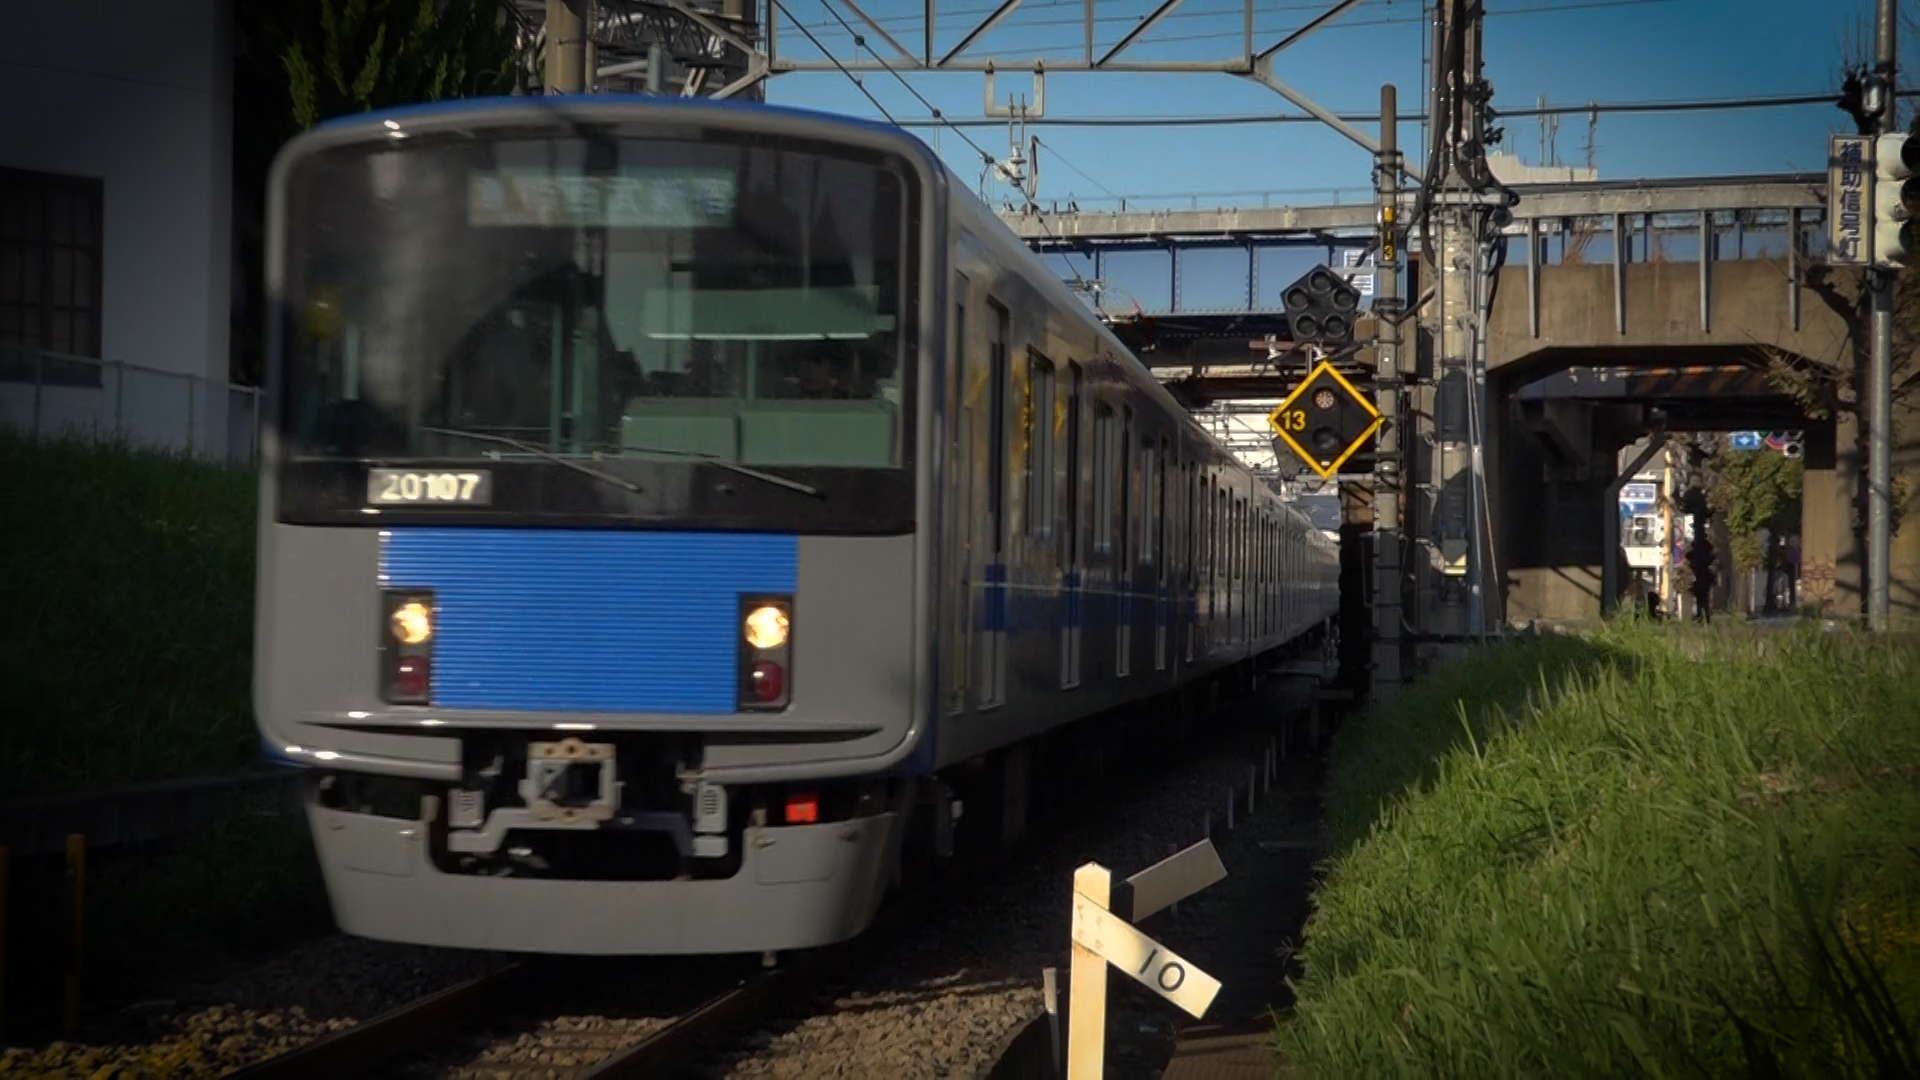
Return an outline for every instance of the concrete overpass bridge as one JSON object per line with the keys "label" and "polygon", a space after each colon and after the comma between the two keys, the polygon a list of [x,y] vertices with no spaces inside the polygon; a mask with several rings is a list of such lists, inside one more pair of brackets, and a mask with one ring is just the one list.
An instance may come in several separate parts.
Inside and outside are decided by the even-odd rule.
{"label": "concrete overpass bridge", "polygon": [[[1853,522],[1866,451],[1854,418],[1810,419],[1764,372],[1776,358],[1847,375],[1854,369],[1849,277],[1825,269],[1825,174],[1520,185],[1486,334],[1488,495],[1495,547],[1488,584],[1509,621],[1590,619],[1599,609],[1605,494],[1617,471],[1618,451],[1662,423],[1668,431],[1797,428],[1807,432],[1802,564],[1809,598],[1826,596],[1841,613],[1859,610],[1864,542]],[[1305,370],[1287,338],[1279,290],[1317,261],[1340,267],[1371,238],[1375,210],[1370,203],[1341,206],[1009,211],[1002,218],[1040,254],[1062,258],[1063,277],[1077,277],[1171,387],[1256,464],[1271,459],[1263,413]],[[1895,615],[1920,616],[1920,525],[1895,534],[1891,566]],[[1902,412],[1894,473],[1920,472],[1920,418]],[[1165,283],[1145,302],[1107,279],[1122,261]],[[1409,267],[1400,295],[1417,296],[1420,236],[1406,242]],[[1352,370],[1363,379],[1373,367],[1369,349],[1359,351]],[[1211,287],[1196,290],[1194,267],[1205,263]]]}

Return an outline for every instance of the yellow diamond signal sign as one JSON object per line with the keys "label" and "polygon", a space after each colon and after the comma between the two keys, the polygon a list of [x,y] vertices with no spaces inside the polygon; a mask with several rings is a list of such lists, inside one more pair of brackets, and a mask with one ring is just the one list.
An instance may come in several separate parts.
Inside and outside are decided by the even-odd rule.
{"label": "yellow diamond signal sign", "polygon": [[1385,420],[1367,397],[1327,361],[1321,361],[1303,382],[1293,390],[1268,417],[1268,424],[1304,463],[1324,479],[1332,479],[1343,465],[1379,428]]}

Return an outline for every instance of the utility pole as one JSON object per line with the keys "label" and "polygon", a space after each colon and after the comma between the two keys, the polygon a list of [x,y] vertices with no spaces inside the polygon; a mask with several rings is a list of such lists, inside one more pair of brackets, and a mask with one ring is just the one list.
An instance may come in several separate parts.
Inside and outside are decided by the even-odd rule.
{"label": "utility pole", "polygon": [[[1871,268],[1872,336],[1869,382],[1870,390],[1867,567],[1867,615],[1870,631],[1888,630],[1890,601],[1892,392],[1892,333],[1893,269]],[[1896,0],[1877,0],[1872,99],[1877,108],[1876,136],[1896,132]]]}
{"label": "utility pole", "polygon": [[1401,323],[1405,305],[1399,294],[1403,262],[1397,213],[1401,159],[1397,138],[1397,88],[1391,83],[1381,87],[1379,148],[1374,169],[1378,231],[1377,271],[1372,309],[1376,330],[1377,371],[1375,381],[1377,409],[1386,420],[1376,437],[1372,509],[1375,570],[1372,603],[1374,622],[1370,700],[1375,705],[1384,704],[1398,692],[1402,682],[1402,638],[1404,578],[1402,563],[1401,486],[1403,463],[1401,444],[1403,369],[1401,358]]}
{"label": "utility pole", "polygon": [[1487,533],[1478,463],[1484,382],[1477,369],[1487,281],[1485,240],[1495,206],[1504,206],[1504,198],[1489,188],[1484,151],[1485,106],[1491,91],[1482,76],[1482,0],[1442,0],[1437,7],[1434,98],[1438,123],[1432,139],[1440,157],[1429,175],[1433,249],[1422,248],[1422,263],[1431,268],[1435,307],[1433,383],[1414,390],[1413,410],[1431,415],[1431,429],[1414,433],[1427,450],[1425,467],[1419,470],[1424,513],[1417,517],[1428,557],[1418,561],[1417,628],[1426,635],[1443,639],[1482,634],[1486,626]]}
{"label": "utility pole", "polygon": [[546,51],[544,85],[547,94],[578,94],[584,92],[586,85],[587,32],[583,10],[589,0],[547,0],[545,30]]}

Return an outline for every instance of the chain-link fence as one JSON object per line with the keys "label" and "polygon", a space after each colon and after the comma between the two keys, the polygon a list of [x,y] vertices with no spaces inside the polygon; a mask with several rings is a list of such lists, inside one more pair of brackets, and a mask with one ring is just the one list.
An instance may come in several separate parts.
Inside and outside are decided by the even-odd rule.
{"label": "chain-link fence", "polygon": [[169,451],[241,467],[252,466],[259,450],[260,390],[119,361],[105,361],[10,346],[0,348],[0,425],[32,438],[74,437],[123,442],[132,446]]}

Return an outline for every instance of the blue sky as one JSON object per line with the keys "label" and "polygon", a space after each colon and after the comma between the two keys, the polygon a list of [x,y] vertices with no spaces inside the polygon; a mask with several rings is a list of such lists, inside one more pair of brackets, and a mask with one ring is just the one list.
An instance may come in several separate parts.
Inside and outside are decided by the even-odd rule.
{"label": "blue sky", "polygon": [[[1489,0],[1485,49],[1496,109],[1571,104],[1821,93],[1836,89],[1843,42],[1869,25],[1871,0]],[[1369,161],[1363,150],[1315,122],[1188,128],[1077,128],[1033,124],[1042,142],[1041,201],[1074,197],[1086,208],[1111,203],[1111,195],[1152,196],[1145,205],[1247,205],[1265,191],[1276,204],[1365,200]],[[1594,137],[1595,161],[1603,179],[1814,170],[1824,165],[1826,135],[1845,121],[1831,104],[1790,108],[1652,115],[1601,114]],[[1398,84],[1403,115],[1419,111],[1423,25],[1420,0],[1368,0],[1278,56],[1275,75],[1335,112],[1372,114],[1383,81]],[[1047,118],[1299,114],[1266,87],[1226,75],[1060,74],[1047,78]],[[968,52],[1015,69],[999,76],[999,93],[1031,91],[1024,68],[1037,56],[1068,58],[1081,54],[1083,0],[1029,0]],[[1188,0],[1124,54],[1127,59],[1218,60],[1238,56],[1243,45],[1240,0]],[[821,57],[794,24],[805,25],[834,57],[870,59],[830,12],[866,32],[842,0],[780,0],[779,53],[796,60]],[[879,118],[880,113],[842,73],[784,73],[768,83],[769,101]],[[976,73],[904,74],[913,89],[955,121],[982,119],[983,77]],[[1317,0],[1259,0],[1254,42],[1261,50],[1325,9]],[[918,0],[864,0],[862,8],[911,49],[923,36]],[[892,74],[864,74],[866,88],[896,121],[926,121],[929,110]],[[1154,0],[1097,0],[1096,49],[1110,45],[1156,5]],[[935,47],[944,52],[995,6],[995,0],[946,0]],[[915,129],[965,176],[979,176],[979,157],[954,130]],[[1562,164],[1585,164],[1588,128],[1585,114],[1561,117],[1556,145]],[[1504,150],[1537,164],[1542,152],[1538,120],[1507,120]],[[965,137],[998,156],[1007,153],[1005,124],[964,129]],[[1902,56],[1920,58],[1920,29],[1909,29]],[[1406,123],[1402,141],[1412,148],[1418,127]],[[892,60],[886,45],[868,34],[870,44]],[[995,186],[995,203],[1010,193]]]}

